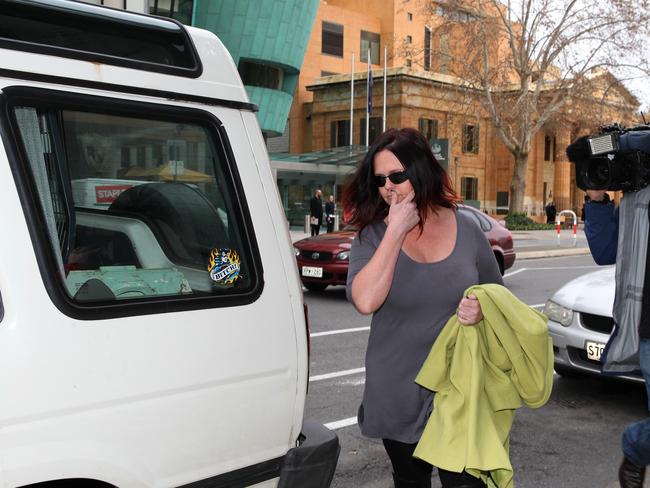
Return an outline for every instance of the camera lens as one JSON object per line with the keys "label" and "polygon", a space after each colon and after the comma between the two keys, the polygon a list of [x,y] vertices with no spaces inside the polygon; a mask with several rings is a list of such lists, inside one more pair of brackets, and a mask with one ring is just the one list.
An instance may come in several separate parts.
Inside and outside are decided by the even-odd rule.
{"label": "camera lens", "polygon": [[608,188],[611,177],[611,161],[607,158],[592,158],[586,170],[585,178],[590,188],[596,188],[594,189],[603,188],[601,189]]}

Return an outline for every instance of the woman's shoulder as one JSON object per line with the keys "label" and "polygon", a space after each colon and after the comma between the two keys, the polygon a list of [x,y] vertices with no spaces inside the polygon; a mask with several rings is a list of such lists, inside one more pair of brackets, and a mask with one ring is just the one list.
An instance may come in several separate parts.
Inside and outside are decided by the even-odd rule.
{"label": "woman's shoulder", "polygon": [[472,217],[469,212],[472,212],[472,210],[464,210],[458,207],[457,207],[455,211],[456,212],[458,225],[463,227],[464,229],[468,229],[472,234],[484,236],[483,232],[476,218]]}
{"label": "woman's shoulder", "polygon": [[355,239],[360,242],[367,241],[372,244],[377,245],[381,240],[386,230],[386,225],[383,221],[379,221],[367,225],[358,233]]}

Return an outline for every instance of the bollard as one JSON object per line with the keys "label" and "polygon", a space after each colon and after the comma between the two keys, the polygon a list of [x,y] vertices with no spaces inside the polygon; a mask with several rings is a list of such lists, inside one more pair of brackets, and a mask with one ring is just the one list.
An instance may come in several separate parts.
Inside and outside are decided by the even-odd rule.
{"label": "bollard", "polygon": [[577,223],[574,219],[573,232],[573,238],[574,240],[573,247],[576,247],[577,245]]}
{"label": "bollard", "polygon": [[304,219],[304,232],[308,234],[311,234],[310,217],[310,216],[311,215],[307,214]]}
{"label": "bollard", "polygon": [[573,247],[577,247],[577,217],[575,213],[571,210],[562,210],[557,216],[557,245],[560,246],[560,239],[561,227],[560,216],[563,214],[568,214],[572,215],[573,219]]}

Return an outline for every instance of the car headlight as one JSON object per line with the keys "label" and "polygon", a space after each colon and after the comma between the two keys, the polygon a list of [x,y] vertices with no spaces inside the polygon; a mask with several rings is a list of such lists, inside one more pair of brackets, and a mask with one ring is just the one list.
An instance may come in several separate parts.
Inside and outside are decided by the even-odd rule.
{"label": "car headlight", "polygon": [[344,251],[342,252],[341,252],[336,255],[336,259],[339,260],[344,261],[348,261],[349,259],[350,251]]}
{"label": "car headlight", "polygon": [[549,319],[559,323],[564,326],[568,326],[572,323],[573,319],[573,311],[554,302],[549,299],[545,304],[543,312]]}
{"label": "car headlight", "polygon": [[294,251],[296,256],[299,256],[300,254],[300,250],[298,248],[294,247]]}

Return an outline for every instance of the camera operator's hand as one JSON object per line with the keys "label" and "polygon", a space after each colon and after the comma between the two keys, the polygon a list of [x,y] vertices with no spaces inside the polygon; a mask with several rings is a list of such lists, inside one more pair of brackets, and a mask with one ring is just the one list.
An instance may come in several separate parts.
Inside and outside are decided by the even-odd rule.
{"label": "camera operator's hand", "polygon": [[604,196],[607,194],[606,190],[587,190],[586,193],[590,200],[597,202],[603,201],[606,197]]}

